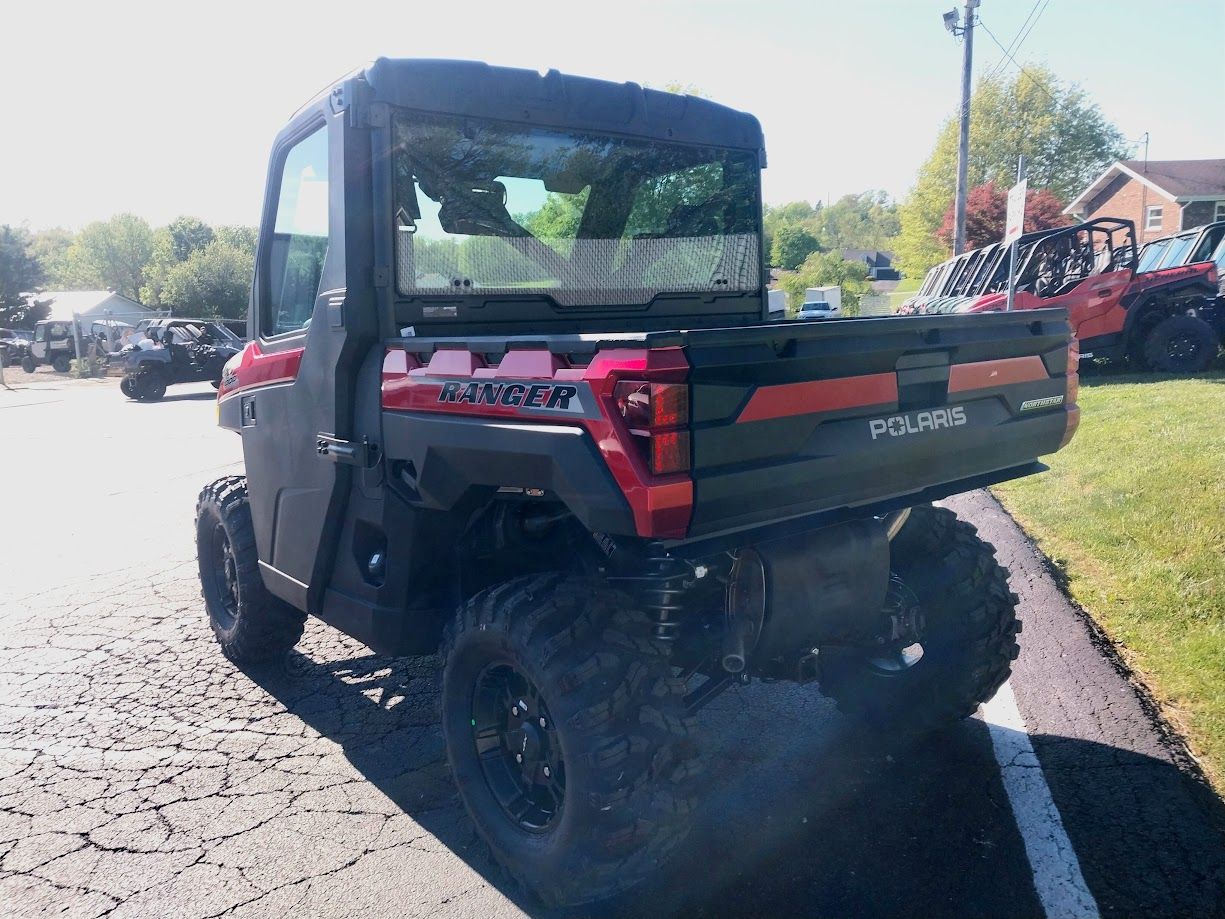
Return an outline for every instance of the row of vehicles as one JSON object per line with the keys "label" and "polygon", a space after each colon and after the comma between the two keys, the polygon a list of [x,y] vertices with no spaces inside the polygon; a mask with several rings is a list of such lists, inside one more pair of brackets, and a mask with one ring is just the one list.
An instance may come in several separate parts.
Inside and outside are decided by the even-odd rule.
{"label": "row of vehicles", "polygon": [[[1067,310],[1083,357],[1130,361],[1135,366],[1165,372],[1198,372],[1208,367],[1217,356],[1225,333],[1225,303],[1220,276],[1225,269],[1225,222],[1219,222],[1154,241],[1137,251],[1134,226],[1129,220],[1100,218],[1071,226],[1025,234],[1018,240],[1014,306],[1018,311],[1061,306]],[[900,314],[975,313],[1005,310],[1009,278],[1009,246],[993,244],[958,255],[930,269],[918,293],[901,305]]]}
{"label": "row of vehicles", "polygon": [[[160,317],[142,321],[134,326],[109,320],[95,322],[80,331],[81,348],[110,364],[119,363],[124,372],[120,387],[125,396],[140,401],[156,401],[164,396],[168,386],[180,383],[208,381],[219,388],[224,364],[241,350],[245,340],[224,322],[204,319]],[[32,331],[0,330],[0,345],[6,363],[19,363],[27,373],[33,373],[39,365],[50,364],[57,372],[66,373],[77,356],[78,334],[71,320],[40,320]]]}

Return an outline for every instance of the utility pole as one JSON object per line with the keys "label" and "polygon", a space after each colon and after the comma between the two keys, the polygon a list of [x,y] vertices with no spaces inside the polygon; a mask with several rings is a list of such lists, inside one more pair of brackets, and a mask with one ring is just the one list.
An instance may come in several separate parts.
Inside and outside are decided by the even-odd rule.
{"label": "utility pole", "polygon": [[961,254],[965,247],[966,204],[968,192],[967,182],[973,46],[974,12],[981,0],[965,0],[965,24],[957,26],[958,15],[956,9],[943,15],[945,26],[953,35],[963,35],[964,41],[961,80],[961,105],[959,127],[958,161],[956,187],[954,234],[954,255]]}

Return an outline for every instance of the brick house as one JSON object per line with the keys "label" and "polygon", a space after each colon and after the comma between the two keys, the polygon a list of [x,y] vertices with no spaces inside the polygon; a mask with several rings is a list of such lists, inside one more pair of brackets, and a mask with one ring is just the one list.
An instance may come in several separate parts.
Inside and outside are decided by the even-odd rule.
{"label": "brick house", "polygon": [[1131,160],[1119,161],[1109,167],[1065,209],[1064,213],[1086,220],[1098,217],[1113,217],[1133,220],[1140,245],[1151,240],[1210,222],[1225,219],[1225,159],[1150,161]]}

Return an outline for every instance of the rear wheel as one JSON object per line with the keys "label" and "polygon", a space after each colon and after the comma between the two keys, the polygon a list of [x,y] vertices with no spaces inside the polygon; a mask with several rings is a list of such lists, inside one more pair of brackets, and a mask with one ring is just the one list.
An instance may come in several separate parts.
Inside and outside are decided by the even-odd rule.
{"label": "rear wheel", "polygon": [[1155,370],[1168,373],[1193,373],[1205,370],[1215,358],[1220,347],[1220,341],[1212,327],[1201,319],[1188,315],[1178,315],[1166,318],[1154,325],[1144,341],[1144,357],[1149,366]]}
{"label": "rear wheel", "polygon": [[66,373],[70,371],[71,359],[65,354],[60,354],[55,357],[52,362],[53,369],[59,373]]}
{"label": "rear wheel", "polygon": [[1008,677],[1019,650],[1016,636],[1022,628],[1015,615],[1016,597],[1008,588],[1006,571],[995,559],[993,547],[978,536],[976,529],[945,508],[915,507],[891,545],[890,613],[892,620],[913,629],[912,637],[871,649],[822,652],[820,691],[836,700],[841,710],[883,727],[928,731],[972,715],[980,703],[989,700]]}
{"label": "rear wheel", "polygon": [[685,709],[683,684],[672,676],[667,654],[651,636],[651,623],[625,596],[596,581],[557,574],[520,578],[479,593],[461,609],[446,631],[441,655],[442,713],[449,762],[465,807],[495,858],[539,898],[552,905],[573,905],[605,899],[641,881],[656,870],[686,834],[693,801],[698,755]]}
{"label": "rear wheel", "polygon": [[200,493],[197,509],[197,545],[200,581],[213,632],[227,657],[241,665],[253,664],[284,657],[303,634],[305,615],[267,591],[258,568],[258,557],[246,489],[245,476],[228,476],[213,482]]}

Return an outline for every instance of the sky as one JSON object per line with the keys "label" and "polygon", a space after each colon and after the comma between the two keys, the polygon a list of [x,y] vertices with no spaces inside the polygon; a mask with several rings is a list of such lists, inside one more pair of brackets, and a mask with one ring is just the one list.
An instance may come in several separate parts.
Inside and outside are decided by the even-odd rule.
{"label": "sky", "polygon": [[[159,225],[185,213],[215,224],[257,224],[270,142],[292,111],[335,78],[377,56],[462,58],[660,86],[673,82],[697,86],[712,99],[758,115],[766,136],[769,164],[763,178],[765,201],[825,200],[875,187],[904,197],[944,121],[958,106],[961,44],[942,28],[941,15],[955,0],[643,1],[422,0],[272,3],[254,0],[183,4],[112,0],[85,3],[14,0],[2,15],[6,41],[0,64],[7,108],[0,140],[0,223],[76,228],[126,210]],[[1022,65],[1046,64],[1061,78],[1081,85],[1130,140],[1150,133],[1150,159],[1225,157],[1225,0],[1036,0],[1041,16],[1015,55]],[[980,22],[1007,47],[1035,5],[1035,0],[981,0]],[[984,28],[975,39],[975,78],[993,71],[1003,56]]]}

